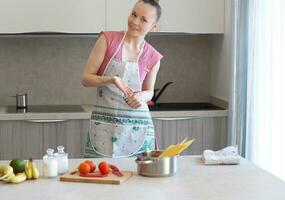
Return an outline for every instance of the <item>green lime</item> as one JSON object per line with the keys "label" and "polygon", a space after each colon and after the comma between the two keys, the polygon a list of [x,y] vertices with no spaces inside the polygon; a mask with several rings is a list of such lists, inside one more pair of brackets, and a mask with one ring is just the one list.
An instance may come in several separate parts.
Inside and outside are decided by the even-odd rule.
{"label": "green lime", "polygon": [[13,169],[14,173],[15,174],[24,172],[25,168],[25,160],[21,159],[13,159],[12,161],[11,159],[10,165]]}

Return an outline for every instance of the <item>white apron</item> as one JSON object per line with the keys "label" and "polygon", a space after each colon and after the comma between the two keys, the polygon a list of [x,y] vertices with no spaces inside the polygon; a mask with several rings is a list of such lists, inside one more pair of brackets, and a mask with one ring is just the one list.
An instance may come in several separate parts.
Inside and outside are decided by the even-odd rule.
{"label": "white apron", "polygon": [[[154,150],[155,145],[153,124],[148,107],[146,102],[141,102],[142,106],[136,109],[130,107],[125,101],[124,94],[113,84],[109,84],[109,85],[98,87],[95,103],[90,122],[89,132],[85,147],[85,157],[127,157],[143,151]],[[108,76],[117,76],[124,80],[135,92],[141,91],[142,84],[140,81],[138,60],[143,50],[144,45],[143,45],[136,62],[131,62],[119,61],[114,58],[122,44],[125,37],[124,36],[120,44],[107,65],[103,75]]]}

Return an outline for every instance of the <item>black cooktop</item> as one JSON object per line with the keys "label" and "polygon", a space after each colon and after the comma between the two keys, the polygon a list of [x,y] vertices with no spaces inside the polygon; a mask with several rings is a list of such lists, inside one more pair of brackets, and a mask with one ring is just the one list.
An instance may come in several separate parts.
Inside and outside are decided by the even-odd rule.
{"label": "black cooktop", "polygon": [[25,108],[17,109],[17,107],[15,106],[8,106],[6,110],[6,113],[67,113],[80,112],[84,112],[84,109],[79,105],[32,105]]}

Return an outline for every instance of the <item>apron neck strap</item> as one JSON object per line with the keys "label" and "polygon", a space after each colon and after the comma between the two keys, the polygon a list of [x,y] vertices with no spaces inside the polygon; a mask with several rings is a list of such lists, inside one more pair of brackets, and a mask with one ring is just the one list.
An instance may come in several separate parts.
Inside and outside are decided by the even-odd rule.
{"label": "apron neck strap", "polygon": [[105,73],[105,72],[107,68],[108,65],[109,67],[109,65],[119,50],[122,45],[123,42],[126,35],[126,32],[125,32],[123,37],[115,52],[114,52],[112,56],[109,60],[107,64],[103,73],[104,75]]}
{"label": "apron neck strap", "polygon": [[143,52],[145,44],[145,41],[144,41],[142,46],[141,47],[139,54],[137,58],[137,62],[139,62],[139,59]]}
{"label": "apron neck strap", "polygon": [[112,60],[115,56],[121,47],[126,36],[126,32],[125,32],[123,37],[121,41],[116,50],[112,56],[110,60]]}

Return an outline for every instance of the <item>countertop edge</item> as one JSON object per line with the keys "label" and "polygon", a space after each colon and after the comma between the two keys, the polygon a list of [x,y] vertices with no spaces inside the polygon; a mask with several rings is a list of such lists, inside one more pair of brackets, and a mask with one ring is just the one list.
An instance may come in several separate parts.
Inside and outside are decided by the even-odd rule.
{"label": "countertop edge", "polygon": [[[92,110],[92,106],[88,105],[82,105],[83,108],[85,112],[62,113],[5,113],[5,109],[4,107],[0,107],[0,121],[17,120],[71,120],[90,119]],[[189,118],[212,117],[227,117],[228,115],[228,110],[187,110],[183,111],[150,111],[152,118],[157,119],[166,120],[170,120],[174,118]]]}

